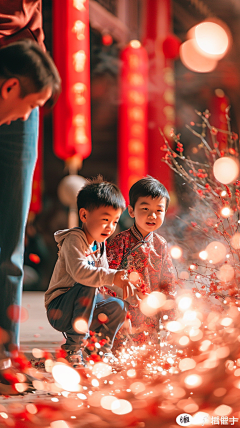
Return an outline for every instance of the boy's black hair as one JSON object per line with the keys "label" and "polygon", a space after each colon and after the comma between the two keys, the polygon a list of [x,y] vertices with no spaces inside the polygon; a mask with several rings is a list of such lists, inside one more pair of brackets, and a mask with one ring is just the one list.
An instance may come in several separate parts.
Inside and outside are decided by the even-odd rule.
{"label": "boy's black hair", "polygon": [[47,106],[52,107],[55,103],[61,91],[61,79],[53,60],[48,53],[43,51],[41,47],[36,42],[29,39],[25,39],[10,44],[0,49],[0,78],[6,80],[14,77],[19,80],[21,90],[20,97],[23,98],[32,93],[39,93],[47,87],[52,88],[52,94],[46,104]]}
{"label": "boy's black hair", "polygon": [[130,204],[133,210],[137,201],[140,197],[152,197],[153,199],[158,197],[165,198],[166,200],[166,212],[169,205],[170,199],[169,193],[168,192],[164,185],[161,183],[156,179],[150,176],[145,177],[139,180],[130,188],[129,195]]}
{"label": "boy's black hair", "polygon": [[126,207],[125,201],[123,196],[118,187],[114,184],[103,180],[102,176],[99,176],[91,180],[88,180],[88,182],[79,192],[77,196],[77,201],[78,213],[81,208],[86,208],[89,212],[102,206],[110,206],[117,210],[120,208],[123,212]]}

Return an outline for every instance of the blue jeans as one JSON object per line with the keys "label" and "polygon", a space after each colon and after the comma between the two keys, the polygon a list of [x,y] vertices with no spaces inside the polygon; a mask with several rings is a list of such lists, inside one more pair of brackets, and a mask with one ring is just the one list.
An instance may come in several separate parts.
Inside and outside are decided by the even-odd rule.
{"label": "blue jeans", "polygon": [[[100,349],[105,352],[109,351],[112,347],[116,333],[120,328],[124,322],[127,311],[127,305],[123,300],[98,293],[96,287],[89,287],[76,283],[73,287],[50,302],[47,311],[48,320],[53,327],[57,330],[65,333],[66,341],[62,348],[66,350],[76,351],[83,347],[83,341],[88,338],[89,330],[97,333],[101,333],[101,338],[109,337],[110,342]],[[88,326],[88,332],[81,334],[75,331],[73,327],[73,323],[78,318],[85,320]],[[108,316],[106,327],[98,321],[98,316],[101,312]]]}
{"label": "blue jeans", "polygon": [[37,154],[38,129],[39,121],[39,113],[38,108],[33,110],[27,121],[18,120],[8,125],[4,125],[0,126],[0,327],[8,332],[9,339],[2,350],[6,356],[13,347],[19,346],[19,321],[17,312],[9,317],[8,308],[13,305],[21,305],[23,272],[23,262],[25,229],[31,197],[32,180]]}

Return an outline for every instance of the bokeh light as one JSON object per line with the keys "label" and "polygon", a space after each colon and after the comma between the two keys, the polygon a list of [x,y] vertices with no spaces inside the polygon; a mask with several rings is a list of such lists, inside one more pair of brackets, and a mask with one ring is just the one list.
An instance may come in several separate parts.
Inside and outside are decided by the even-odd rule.
{"label": "bokeh light", "polygon": [[137,273],[139,272],[132,271],[134,272],[130,272],[129,277],[129,281],[133,283],[133,284],[138,282],[140,278],[139,274]]}
{"label": "bokeh light", "polygon": [[178,307],[181,311],[185,311],[186,310],[191,306],[192,302],[192,298],[188,296],[183,296],[185,297],[181,297],[178,302]]}
{"label": "bokeh light", "polygon": [[80,376],[78,372],[69,366],[63,363],[55,363],[52,369],[52,374],[55,381],[65,389],[68,391],[79,391],[79,388]]}
{"label": "bokeh light", "polygon": [[139,40],[131,40],[130,43],[129,43],[131,47],[135,49],[139,49],[141,46],[141,44]]}
{"label": "bokeh light", "polygon": [[109,365],[102,362],[97,362],[99,363],[95,363],[92,370],[92,374],[99,378],[105,377],[110,375],[112,371],[112,367]]}
{"label": "bokeh light", "polygon": [[234,249],[240,249],[240,233],[236,233],[232,236],[231,240],[231,244]]}
{"label": "bokeh light", "polygon": [[189,69],[195,72],[197,72],[204,73],[213,71],[216,68],[217,64],[217,60],[211,58],[207,58],[205,55],[201,54],[199,49],[194,39],[190,39],[181,44],[179,54],[180,54],[180,58],[183,64]]}
{"label": "bokeh light", "polygon": [[123,415],[131,412],[132,410],[132,406],[130,402],[126,400],[122,399],[112,402],[111,409],[113,413],[119,415]]}
{"label": "bokeh light", "polygon": [[200,386],[202,383],[202,377],[200,375],[194,374],[192,374],[188,376],[184,379],[184,382],[187,387],[191,387],[194,388]]}
{"label": "bokeh light", "polygon": [[73,325],[74,330],[79,333],[87,333],[88,331],[88,325],[86,321],[82,319],[76,319]]}
{"label": "bokeh light", "polygon": [[113,402],[117,400],[118,399],[114,396],[105,396],[101,399],[100,403],[102,407],[103,408],[107,410],[111,410],[111,409]]}
{"label": "bokeh light", "polygon": [[210,56],[210,58],[221,59],[226,53],[228,49],[229,45],[229,39],[228,35],[223,26],[215,22],[207,21],[208,22],[203,22],[199,24],[194,27],[195,40],[199,48],[203,51],[204,55]]}
{"label": "bokeh light", "polygon": [[163,293],[159,292],[156,291],[151,293],[144,299],[140,301],[139,307],[142,313],[147,316],[151,316],[157,313],[160,307],[162,307],[166,301],[166,297]]}
{"label": "bokeh light", "polygon": [[199,258],[202,260],[207,260],[208,256],[207,251],[203,250],[204,251],[199,252]]}
{"label": "bokeh light", "polygon": [[216,264],[222,261],[225,257],[227,253],[227,251],[225,245],[218,241],[213,241],[207,245],[206,250],[208,257],[207,256],[208,261],[211,261],[211,263]]}
{"label": "bokeh light", "polygon": [[225,184],[229,184],[236,180],[239,174],[239,166],[238,162],[234,159],[229,157],[221,157],[214,162],[213,169],[213,173],[215,177],[220,183]]}
{"label": "bokeh light", "polygon": [[183,329],[183,327],[181,323],[177,321],[171,321],[166,324],[166,329],[171,332],[177,332]]}
{"label": "bokeh light", "polygon": [[57,420],[59,421],[54,421],[50,423],[50,427],[53,428],[69,428],[69,425],[63,420]]}
{"label": "bokeh light", "polygon": [[194,369],[196,367],[196,363],[194,359],[189,358],[185,358],[181,360],[179,364],[179,367],[181,371],[185,371],[187,370]]}
{"label": "bokeh light", "polygon": [[223,264],[220,268],[220,269],[217,276],[221,280],[219,281],[228,282],[232,280],[233,280],[234,276],[234,269],[231,265],[227,264]]}
{"label": "bokeh light", "polygon": [[171,246],[170,253],[173,259],[178,259],[182,257],[182,249],[178,246],[173,246],[172,248]]}
{"label": "bokeh light", "polygon": [[36,358],[43,358],[44,354],[44,350],[43,352],[42,350],[37,348],[33,348],[32,351],[32,355]]}
{"label": "bokeh light", "polygon": [[227,206],[226,206],[222,208],[220,212],[222,217],[227,218],[231,216],[232,214],[232,210]]}

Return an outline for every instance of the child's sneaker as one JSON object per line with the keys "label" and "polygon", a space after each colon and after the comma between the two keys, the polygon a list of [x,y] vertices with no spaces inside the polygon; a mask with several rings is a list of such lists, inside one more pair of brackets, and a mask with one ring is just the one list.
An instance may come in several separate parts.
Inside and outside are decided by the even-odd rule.
{"label": "child's sneaker", "polygon": [[86,364],[85,363],[84,358],[83,360],[82,350],[75,351],[69,350],[67,351],[67,355],[65,358],[74,368],[77,367],[81,366],[85,367]]}

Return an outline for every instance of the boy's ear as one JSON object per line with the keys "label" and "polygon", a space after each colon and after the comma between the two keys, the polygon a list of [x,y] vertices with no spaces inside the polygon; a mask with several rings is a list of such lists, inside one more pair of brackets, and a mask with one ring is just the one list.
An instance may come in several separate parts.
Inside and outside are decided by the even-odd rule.
{"label": "boy's ear", "polygon": [[131,205],[128,205],[128,212],[131,218],[135,218],[134,211],[134,210]]}
{"label": "boy's ear", "polygon": [[81,222],[84,223],[86,222],[87,216],[87,212],[85,208],[80,208],[79,213],[79,217]]}
{"label": "boy's ear", "polygon": [[18,79],[16,78],[10,78],[4,82],[1,88],[1,96],[4,100],[8,99],[14,92],[16,95],[17,96],[19,96],[20,90],[20,83]]}

